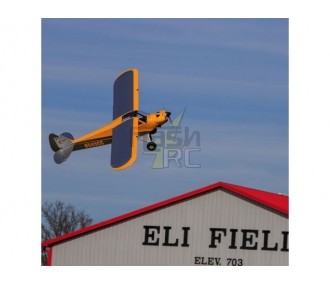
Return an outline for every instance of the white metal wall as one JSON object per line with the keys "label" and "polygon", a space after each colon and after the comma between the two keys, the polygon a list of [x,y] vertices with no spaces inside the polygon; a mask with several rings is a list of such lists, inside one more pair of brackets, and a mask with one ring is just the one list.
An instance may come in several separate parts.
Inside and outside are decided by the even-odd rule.
{"label": "white metal wall", "polygon": [[[138,217],[65,242],[54,246],[52,254],[52,265],[201,265],[205,264],[214,265],[288,265],[288,251],[280,251],[288,248],[282,232],[288,231],[288,218],[236,196],[221,190],[217,190]],[[210,247],[212,234],[210,228],[226,228],[227,233],[219,237],[220,232],[214,230],[217,238],[213,241],[215,248]],[[178,246],[163,246],[165,239],[165,227],[172,227],[168,232],[168,243],[174,244],[178,238]],[[267,243],[269,248],[275,248],[277,242],[277,250],[261,250],[265,245],[265,230],[271,231],[267,236]],[[146,239],[146,226],[159,226],[160,233],[153,229],[149,229],[149,234]],[[184,241],[184,231],[181,227],[190,227],[186,232],[186,241]],[[230,229],[237,230],[234,242]],[[246,247],[256,247],[256,249],[241,249],[243,241]],[[151,244],[159,241],[159,245],[142,245],[146,241]],[[247,230],[244,241],[242,229]],[[229,248],[232,243],[238,248]],[[250,232],[257,229],[257,234]],[[181,246],[183,244],[190,246]]]}

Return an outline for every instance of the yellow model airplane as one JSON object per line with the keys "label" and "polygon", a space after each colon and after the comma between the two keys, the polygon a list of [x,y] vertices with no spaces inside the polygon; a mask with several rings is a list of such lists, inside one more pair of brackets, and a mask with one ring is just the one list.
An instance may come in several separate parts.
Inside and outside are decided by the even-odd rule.
{"label": "yellow model airplane", "polygon": [[51,148],[54,152],[54,161],[59,164],[65,161],[73,151],[112,144],[111,153],[111,165],[113,169],[118,170],[124,169],[132,165],[137,158],[138,142],[138,136],[144,136],[143,141],[147,142],[147,149],[151,151],[155,150],[157,146],[153,141],[151,135],[156,133],[157,129],[167,122],[170,117],[171,113],[165,110],[161,110],[155,113],[145,114],[139,110],[139,81],[137,69],[130,69],[120,74],[116,79],[114,83],[113,118],[112,122],[91,132],[76,139],[69,133],[64,133],[58,136],[54,134],[49,134],[49,141]]}

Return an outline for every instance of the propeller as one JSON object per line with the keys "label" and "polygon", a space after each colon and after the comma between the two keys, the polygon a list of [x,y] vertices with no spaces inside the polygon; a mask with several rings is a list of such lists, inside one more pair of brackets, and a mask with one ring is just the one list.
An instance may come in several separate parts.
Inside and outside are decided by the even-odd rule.
{"label": "propeller", "polygon": [[171,116],[171,112],[168,111],[167,112],[165,107],[164,104],[162,104],[163,111],[164,109],[166,113],[167,118],[171,121],[170,122],[172,126],[172,120],[170,116]]}
{"label": "propeller", "polygon": [[172,126],[172,120],[170,116],[171,116],[171,112],[166,111],[166,115],[169,120],[170,120]]}

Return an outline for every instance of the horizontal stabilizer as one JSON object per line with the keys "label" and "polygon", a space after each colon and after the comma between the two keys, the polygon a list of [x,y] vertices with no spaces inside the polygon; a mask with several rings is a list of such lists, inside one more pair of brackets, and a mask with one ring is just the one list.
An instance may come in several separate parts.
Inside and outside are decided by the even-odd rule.
{"label": "horizontal stabilizer", "polygon": [[58,150],[54,155],[54,159],[55,163],[60,164],[66,160],[70,155],[71,154],[74,147],[74,145],[72,144],[68,146]]}

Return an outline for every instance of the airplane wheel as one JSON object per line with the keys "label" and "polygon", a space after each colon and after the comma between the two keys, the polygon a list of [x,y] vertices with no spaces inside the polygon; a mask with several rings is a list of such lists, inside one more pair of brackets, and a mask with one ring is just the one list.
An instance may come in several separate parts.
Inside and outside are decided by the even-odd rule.
{"label": "airplane wheel", "polygon": [[149,142],[147,145],[147,149],[150,151],[154,151],[155,150],[157,146],[156,143],[152,142]]}

